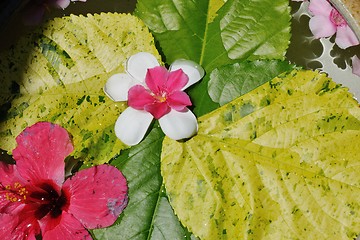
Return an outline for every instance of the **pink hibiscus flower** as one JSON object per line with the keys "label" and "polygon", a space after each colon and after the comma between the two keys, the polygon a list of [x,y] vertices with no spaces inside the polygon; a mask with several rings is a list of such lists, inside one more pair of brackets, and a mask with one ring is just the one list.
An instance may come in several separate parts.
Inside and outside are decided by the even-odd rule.
{"label": "pink hibiscus flower", "polygon": [[127,204],[127,187],[125,178],[119,170],[109,165],[101,165],[82,170],[64,181],[64,158],[74,150],[69,136],[66,130],[57,125],[46,122],[41,122],[25,129],[16,139],[18,145],[13,151],[13,158],[17,164],[7,164],[0,161],[0,239],[22,240],[26,239],[35,240],[40,236],[45,240],[62,240],[91,239],[90,235],[86,229],[102,228],[113,224]]}
{"label": "pink hibiscus flower", "polygon": [[309,26],[311,31],[316,38],[329,37],[336,33],[335,42],[340,48],[344,49],[359,44],[359,41],[356,36],[343,17],[327,0],[310,0],[309,11],[314,16],[310,18]]}
{"label": "pink hibiscus flower", "polygon": [[166,135],[172,139],[177,140],[192,137],[197,131],[198,126],[196,116],[186,107],[192,105],[189,96],[183,90],[200,80],[204,75],[204,71],[201,66],[191,61],[185,60],[177,60],[171,65],[169,70],[159,64],[156,58],[151,53],[141,52],[130,57],[126,63],[126,73],[115,74],[109,78],[104,88],[106,94],[115,101],[128,101],[128,107],[119,117],[115,124],[115,133],[120,140],[129,145],[135,145],[141,141],[154,118],[158,120],[161,128]]}

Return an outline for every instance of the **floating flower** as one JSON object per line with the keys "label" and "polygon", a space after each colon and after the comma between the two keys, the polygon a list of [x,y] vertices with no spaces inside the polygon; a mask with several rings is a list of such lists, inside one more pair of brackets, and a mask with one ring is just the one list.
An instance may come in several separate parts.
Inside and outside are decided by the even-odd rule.
{"label": "floating flower", "polygon": [[55,8],[64,9],[68,7],[71,1],[73,2],[77,1],[86,2],[86,0],[34,0],[36,1],[30,0],[25,7],[24,15],[23,16],[25,24],[26,24],[31,26],[40,24],[42,20],[45,15],[46,11],[48,11],[52,8]]}
{"label": "floating flower", "polygon": [[192,61],[184,60],[177,60],[170,66],[169,71],[158,63],[157,59],[151,53],[141,52],[130,57],[126,63],[126,73],[121,73],[111,76],[104,87],[104,91],[109,97],[115,101],[128,101],[128,108],[120,115],[115,124],[115,133],[120,140],[129,145],[135,145],[141,141],[154,118],[158,119],[160,126],[165,134],[172,139],[177,140],[192,137],[197,131],[198,126],[196,116],[186,107],[191,105],[190,97],[183,90],[201,79],[204,75],[204,71],[202,67]]}
{"label": "floating flower", "polygon": [[65,240],[92,239],[86,228],[90,229],[106,227],[114,223],[117,218],[127,204],[127,189],[126,180],[119,170],[109,165],[101,165],[79,171],[73,176],[64,181],[64,158],[74,150],[66,130],[57,125],[46,122],[40,122],[26,129],[16,138],[17,146],[13,151],[14,164],[6,164],[0,160],[0,239],[29,239],[34,240],[41,236],[43,240],[52,240],[60,239]]}
{"label": "floating flower", "polygon": [[310,18],[309,26],[311,31],[316,38],[329,37],[336,33],[335,42],[342,49],[359,44],[359,41],[356,36],[343,17],[327,0],[310,0],[309,11],[314,16]]}

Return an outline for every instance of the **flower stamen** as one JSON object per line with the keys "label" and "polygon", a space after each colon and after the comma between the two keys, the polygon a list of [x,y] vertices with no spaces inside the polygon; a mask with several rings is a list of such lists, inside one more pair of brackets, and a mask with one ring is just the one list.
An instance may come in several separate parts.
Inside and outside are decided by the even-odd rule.
{"label": "flower stamen", "polygon": [[347,25],[347,23],[343,17],[336,9],[332,9],[330,14],[330,18],[331,22],[337,26],[343,26]]}
{"label": "flower stamen", "polygon": [[28,192],[25,187],[24,187],[18,182],[16,182],[12,185],[14,186],[8,185],[7,185],[4,187],[6,192],[5,193],[5,199],[11,202],[25,201],[27,197]]}

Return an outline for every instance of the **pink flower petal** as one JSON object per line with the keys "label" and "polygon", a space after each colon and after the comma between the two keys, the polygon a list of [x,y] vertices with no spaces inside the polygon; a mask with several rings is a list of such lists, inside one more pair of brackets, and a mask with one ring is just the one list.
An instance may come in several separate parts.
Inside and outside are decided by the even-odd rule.
{"label": "pink flower petal", "polygon": [[191,110],[185,109],[185,111],[180,112],[173,110],[159,119],[159,123],[161,128],[166,135],[172,139],[177,140],[188,138],[196,134],[198,128],[196,116],[190,111]]}
{"label": "pink flower petal", "polygon": [[141,85],[137,85],[130,88],[130,89],[128,93],[128,106],[129,106],[138,110],[144,110],[144,106],[150,104],[151,104],[155,101],[153,96],[151,96],[149,92]]}
{"label": "pink flower petal", "polygon": [[[25,182],[19,175],[17,171],[17,168],[15,164],[7,164],[3,162],[0,161],[0,183],[3,187],[4,186],[10,185],[15,182],[19,182],[21,183]],[[0,200],[1,202],[1,198]]]}
{"label": "pink flower petal", "polygon": [[[20,222],[19,216],[11,214],[6,214],[0,213],[0,239],[9,239],[20,240],[24,239],[29,240],[27,239],[35,240],[35,234],[34,232],[30,233],[26,232],[23,228],[17,228],[17,227]],[[14,236],[11,239],[10,236]]]}
{"label": "pink flower petal", "polygon": [[7,191],[3,188],[8,187],[14,187],[14,182],[19,183],[24,186],[24,182],[25,182],[18,174],[17,170],[16,165],[8,164],[5,163],[0,161],[0,212],[3,213],[10,213],[14,212],[17,207],[23,203],[19,202],[12,202],[7,199],[6,196]]}
{"label": "pink flower petal", "polygon": [[327,37],[332,36],[336,31],[336,26],[330,21],[329,17],[323,16],[318,15],[311,18],[309,22],[309,26],[311,31],[316,38]]}
{"label": "pink flower petal", "polygon": [[356,55],[352,57],[352,73],[360,77],[360,60]]}
{"label": "pink flower petal", "polygon": [[164,89],[169,73],[167,69],[165,67],[159,66],[149,69],[148,69],[145,80],[147,86],[152,92],[156,94],[160,91]]}
{"label": "pink flower petal", "polygon": [[131,75],[132,77],[138,81],[143,84],[147,73],[147,70],[153,68],[157,66],[159,66],[159,64],[156,58],[152,54],[145,52],[140,52],[136,54],[131,56],[127,61],[126,65],[126,69],[127,73]]}
{"label": "pink flower petal", "polygon": [[92,239],[89,233],[88,232],[80,222],[70,214],[63,212],[61,216],[61,218],[59,224],[54,228],[52,230],[43,232],[42,240],[90,240]]}
{"label": "pink flower petal", "polygon": [[188,83],[189,79],[187,75],[181,70],[183,69],[177,69],[179,70],[172,71],[169,73],[168,78],[166,84],[166,88],[167,88],[169,93],[171,93],[175,91],[179,91]]}
{"label": "pink flower petal", "polygon": [[172,63],[170,67],[170,71],[174,71],[178,69],[181,69],[188,77],[188,83],[181,89],[183,90],[187,88],[202,79],[205,73],[204,69],[198,64],[190,60],[178,59]]}
{"label": "pink flower petal", "polygon": [[349,47],[354,46],[359,44],[359,41],[355,34],[352,30],[348,25],[343,25],[345,26],[340,26],[337,28],[336,39],[335,37],[335,42],[340,48],[345,49]]}
{"label": "pink flower petal", "polygon": [[29,239],[35,240],[35,236],[40,234],[40,229],[39,225],[37,221],[34,217],[34,208],[31,206],[27,206],[19,213],[10,213],[8,214],[0,213],[0,239],[9,239],[10,236],[15,237],[10,239],[14,239],[18,240]]}
{"label": "pink flower petal", "polygon": [[16,161],[17,168],[19,173],[23,178],[31,181],[30,185],[34,185],[35,183],[44,179],[52,179],[56,184],[61,185],[64,180],[64,167],[65,165],[64,160],[73,150],[73,146],[66,130],[58,125],[47,122],[39,122],[27,128],[16,138],[17,146],[13,151],[13,157]]}
{"label": "pink flower petal", "polygon": [[159,119],[165,115],[170,112],[171,108],[168,106],[167,102],[156,102],[152,104],[150,104],[145,106],[144,110],[152,114],[152,115],[155,119]]}
{"label": "pink flower petal", "polygon": [[104,164],[79,171],[71,178],[66,181],[63,186],[64,191],[68,192],[70,196],[70,203],[68,211],[88,229],[101,228],[112,225],[126,206],[128,201],[127,192],[128,189],[125,177],[122,174],[118,169],[112,166]]}
{"label": "pink flower petal", "polygon": [[181,111],[188,106],[190,106],[192,105],[191,101],[189,97],[185,92],[177,91],[172,94],[167,98],[167,102],[170,107],[175,110],[180,111]]}
{"label": "pink flower petal", "polygon": [[330,15],[330,13],[333,8],[330,3],[326,0],[311,0],[308,9],[310,13],[316,16],[317,15],[319,15],[329,17]]}

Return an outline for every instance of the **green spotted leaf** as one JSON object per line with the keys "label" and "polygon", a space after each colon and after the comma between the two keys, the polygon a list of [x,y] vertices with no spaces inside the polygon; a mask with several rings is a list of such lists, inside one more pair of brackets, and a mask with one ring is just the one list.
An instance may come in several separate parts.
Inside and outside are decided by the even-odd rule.
{"label": "green spotted leaf", "polygon": [[360,232],[360,205],[358,198],[360,191],[360,176],[358,168],[360,161],[359,147],[360,127],[360,113],[359,104],[346,89],[335,83],[324,74],[311,71],[294,71],[281,75],[199,119],[199,133],[187,142],[178,142],[165,138],[162,151],[161,168],[167,193],[174,210],[183,224],[202,239],[354,239]]}
{"label": "green spotted leaf", "polygon": [[0,55],[0,73],[3,79],[0,95],[1,112],[0,133],[1,139],[0,148],[11,152],[15,145],[15,138],[25,127],[40,121],[49,121],[59,124],[68,130],[73,138],[75,149],[72,155],[76,158],[81,158],[87,164],[100,164],[108,161],[127,146],[117,139],[113,131],[115,121],[119,115],[126,107],[125,103],[115,103],[106,96],[102,89],[106,81],[112,74],[125,71],[123,64],[128,57],[140,51],[149,52],[160,58],[155,47],[153,38],[144,24],[137,18],[128,14],[103,14],[97,15],[77,16],[73,15],[47,22],[44,26],[22,39],[13,47]]}

